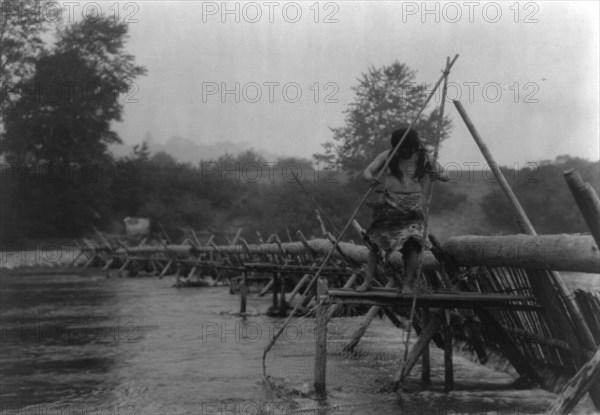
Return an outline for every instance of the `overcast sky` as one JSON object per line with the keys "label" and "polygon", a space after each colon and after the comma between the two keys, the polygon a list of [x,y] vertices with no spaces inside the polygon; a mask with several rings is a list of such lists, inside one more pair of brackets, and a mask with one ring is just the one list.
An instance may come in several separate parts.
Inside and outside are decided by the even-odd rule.
{"label": "overcast sky", "polygon": [[[176,135],[204,144],[224,140],[245,142],[271,153],[307,157],[321,149],[320,144],[332,138],[328,127],[343,126],[343,111],[353,99],[352,88],[358,76],[372,65],[376,67],[398,60],[416,70],[418,82],[435,83],[448,55],[461,54],[451,73],[450,99],[459,97],[499,164],[511,165],[569,154],[594,160],[599,159],[599,2],[429,2],[425,11],[422,2],[329,2],[227,3],[228,14],[219,2],[134,2],[138,10],[121,2],[119,17],[139,20],[131,25],[128,49],[149,72],[138,80],[137,103],[126,103],[123,122],[115,126],[127,145],[139,142],[148,131],[158,143]],[[452,104],[445,107],[455,124],[451,137],[444,143],[440,154],[441,162],[484,162]],[[239,82],[239,94],[221,95],[223,86],[233,91]],[[105,14],[115,12],[103,4]]]}

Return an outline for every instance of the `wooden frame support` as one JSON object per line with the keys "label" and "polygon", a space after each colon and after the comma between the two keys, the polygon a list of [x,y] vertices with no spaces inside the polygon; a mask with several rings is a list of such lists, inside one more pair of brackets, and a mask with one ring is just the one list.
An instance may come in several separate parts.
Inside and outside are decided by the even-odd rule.
{"label": "wooden frame support", "polygon": [[443,310],[439,310],[433,314],[433,315],[429,322],[413,346],[408,355],[406,362],[399,369],[394,377],[393,386],[393,390],[396,391],[399,389],[401,383],[407,378],[411,371],[418,361],[434,336],[437,333],[444,323],[445,319]]}
{"label": "wooden frame support", "polygon": [[[363,321],[359,327],[354,333],[350,341],[343,349],[344,352],[349,352],[353,351],[360,341],[362,337],[365,333],[368,327],[372,321],[378,314],[380,310],[380,306],[372,306],[367,313]],[[395,284],[395,280],[392,278],[386,284],[385,288],[392,288]]]}
{"label": "wooden frame support", "polygon": [[570,413],[582,397],[588,392],[598,388],[600,381],[600,347],[594,355],[575,375],[572,379],[564,385],[558,397],[548,410],[547,415],[561,415]]}

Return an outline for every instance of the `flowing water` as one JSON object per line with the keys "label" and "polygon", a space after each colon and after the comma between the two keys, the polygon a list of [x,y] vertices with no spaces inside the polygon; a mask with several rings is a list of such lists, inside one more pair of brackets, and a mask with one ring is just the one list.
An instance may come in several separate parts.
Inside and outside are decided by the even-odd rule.
{"label": "flowing water", "polygon": [[[2,276],[1,281],[2,364],[1,390],[4,413],[15,408],[28,408],[33,413],[41,407],[72,408],[85,412],[85,407],[106,412],[157,414],[198,413],[204,404],[205,412],[216,403],[257,402],[264,400],[265,392],[261,379],[261,360],[266,336],[248,341],[241,337],[250,333],[243,326],[254,320],[251,316],[246,322],[228,312],[239,309],[239,297],[230,295],[227,288],[174,289],[172,279],[141,278],[137,279],[107,279],[103,276],[52,275],[48,276]],[[269,323],[269,318],[260,316],[260,324]]]}
{"label": "flowing water", "polygon": [[[234,314],[239,308],[239,297],[230,295],[227,287],[176,289],[171,278],[107,278],[103,275],[35,275],[6,275],[0,277],[1,299],[1,414],[166,414],[227,414],[292,413],[289,406],[276,404],[262,382],[262,352],[281,320],[264,316],[270,300],[250,295],[248,309],[252,315],[245,320]],[[378,413],[399,413],[398,402],[382,403]],[[372,413],[373,408],[331,410],[327,413]],[[488,390],[484,398],[493,402],[499,395]],[[466,361],[456,367],[475,368],[482,367]],[[443,394],[422,395],[426,400],[439,399]],[[542,407],[554,397],[542,391],[544,401]],[[516,401],[527,395],[517,395]],[[487,372],[476,372],[485,377]]]}

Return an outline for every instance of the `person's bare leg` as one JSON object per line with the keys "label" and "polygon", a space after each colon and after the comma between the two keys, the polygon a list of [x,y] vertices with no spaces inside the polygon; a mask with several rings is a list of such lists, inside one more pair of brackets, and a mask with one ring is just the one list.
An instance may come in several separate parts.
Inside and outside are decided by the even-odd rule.
{"label": "person's bare leg", "polygon": [[365,273],[365,282],[355,289],[359,292],[364,292],[370,289],[372,284],[372,281],[375,275],[377,268],[378,258],[377,254],[370,250],[368,260],[367,267]]}
{"label": "person's bare leg", "polygon": [[414,289],[414,285],[416,280],[418,263],[421,252],[419,248],[414,246],[411,243],[411,246],[403,252],[403,259],[405,270],[405,276],[403,285],[402,289],[402,293],[411,293]]}

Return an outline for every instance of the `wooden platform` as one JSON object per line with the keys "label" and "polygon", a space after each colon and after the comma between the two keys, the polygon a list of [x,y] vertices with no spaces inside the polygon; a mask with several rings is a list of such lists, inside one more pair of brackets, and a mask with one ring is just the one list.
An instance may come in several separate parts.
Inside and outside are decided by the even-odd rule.
{"label": "wooden platform", "polygon": [[[488,293],[458,292],[428,292],[417,294],[417,306],[437,308],[505,308],[525,310],[539,310],[540,306],[534,305],[535,298],[528,296],[524,296]],[[359,292],[349,289],[329,289],[327,293],[335,301],[341,301],[345,304],[354,304],[388,306],[411,306],[413,299],[413,293],[403,294],[398,292],[394,289],[374,288],[366,292]]]}

